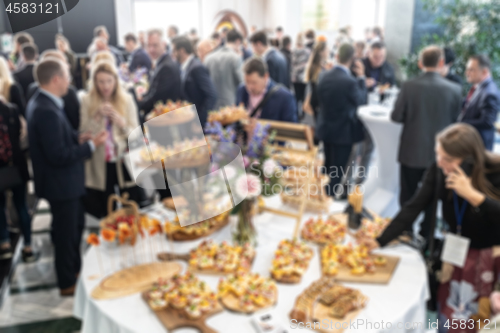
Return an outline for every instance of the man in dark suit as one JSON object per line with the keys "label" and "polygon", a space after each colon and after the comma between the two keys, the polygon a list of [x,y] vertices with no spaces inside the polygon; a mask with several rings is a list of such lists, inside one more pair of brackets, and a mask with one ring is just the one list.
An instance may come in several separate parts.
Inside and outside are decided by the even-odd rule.
{"label": "man in dark suit", "polygon": [[134,34],[130,33],[125,36],[125,47],[126,51],[131,55],[128,62],[128,70],[131,74],[140,68],[146,68],[148,72],[151,70],[152,63],[150,57],[144,49],[138,45],[137,40]]}
{"label": "man in dark suit", "polygon": [[[401,188],[399,201],[401,206],[410,200],[417,190],[425,171],[435,160],[434,146],[435,142],[435,135],[445,127],[456,121],[457,116],[460,111],[461,99],[461,88],[456,84],[442,77],[440,73],[444,64],[443,50],[439,47],[434,45],[426,47],[420,54],[419,66],[425,73],[414,79],[406,81],[402,86],[390,118],[395,122],[404,124],[400,141],[398,160],[400,164],[400,184]],[[427,239],[429,235],[430,221],[432,207],[428,207],[420,232],[421,236]]]}
{"label": "man in dark suit", "polygon": [[462,87],[462,78],[454,72],[453,67],[454,62],[456,57],[455,53],[451,48],[447,47],[443,48],[445,60],[445,64],[441,73],[442,76],[449,80],[458,84]]}
{"label": "man in dark suit", "polygon": [[27,93],[29,85],[34,82],[33,71],[34,65],[37,59],[38,55],[38,49],[36,45],[29,43],[22,46],[21,53],[21,57],[23,60],[23,67],[15,71],[13,74],[15,81],[19,83],[22,88],[25,99],[27,100]]}
{"label": "man in dark suit", "polygon": [[[73,129],[78,131],[80,122],[80,103],[77,94],[76,88],[72,85],[70,85],[66,94],[62,98],[64,102],[64,112],[70,124]],[[40,61],[41,61],[48,57],[54,57],[64,62],[69,66],[67,59],[61,51],[54,49],[50,49],[43,52],[40,57]],[[29,101],[34,94],[39,91],[38,83],[36,81],[30,84],[26,92],[26,100]]]}
{"label": "man in dark suit", "polygon": [[366,92],[364,72],[364,67],[361,61],[357,60],[354,67],[357,78],[351,75],[350,69],[354,60],[354,47],[349,44],[342,44],[336,56],[338,65],[321,75],[319,79],[317,91],[320,108],[318,114],[317,137],[324,142],[325,169],[330,176],[330,183],[326,188],[326,194],[333,196],[343,195],[346,190],[341,186],[336,186],[340,183],[344,168],[346,168],[353,144],[363,140],[363,134],[362,125],[357,115],[358,107],[366,103]]}
{"label": "man in dark suit", "polygon": [[477,55],[469,58],[467,65],[466,72],[467,82],[473,84],[463,104],[461,112],[458,121],[467,123],[475,127],[480,134],[484,142],[486,149],[493,150],[495,131],[495,122],[497,118],[497,114],[500,108],[500,93],[496,85],[491,76],[490,68],[491,66],[490,61],[486,55]]}
{"label": "man in dark suit", "polygon": [[387,58],[385,45],[381,42],[376,42],[371,44],[368,52],[368,56],[362,60],[365,67],[366,82],[366,86],[368,89],[368,91],[373,91],[377,85],[383,85],[388,84],[392,87],[395,83],[395,73],[393,67],[387,62],[386,58]]}
{"label": "man in dark suit", "polygon": [[178,101],[181,97],[181,89],[180,72],[179,67],[165,51],[165,45],[162,39],[162,32],[158,29],[153,29],[148,32],[147,37],[147,50],[153,64],[153,70],[150,76],[149,89],[144,96],[137,96],[139,110],[141,110],[141,118],[153,109],[155,104],[159,101],[166,102],[167,100]]}
{"label": "man in dark suit", "polygon": [[243,67],[244,77],[244,83],[237,89],[236,105],[243,103],[250,114],[255,113],[253,117],[262,119],[291,122],[296,122],[296,104],[295,99],[288,89],[275,83],[270,77],[266,64],[263,60],[257,57],[252,57],[246,61]]}
{"label": "man in dark suit", "polygon": [[288,73],[287,64],[285,57],[277,50],[269,45],[268,44],[268,39],[266,33],[262,31],[253,34],[250,38],[250,40],[254,54],[259,56],[263,58],[267,64],[268,69],[270,77],[274,82],[282,84],[286,87],[290,87],[290,77]]}
{"label": "man in dark suit", "polygon": [[103,144],[107,136],[107,132],[103,131],[93,138],[87,135],[78,137],[77,132],[72,129],[63,112],[64,104],[62,98],[67,92],[70,81],[69,69],[67,65],[59,59],[47,57],[35,66],[35,71],[37,80],[39,84],[39,90],[29,103],[27,109],[28,127],[30,150],[32,160],[36,195],[49,201],[52,217],[52,228],[51,235],[55,250],[55,262],[58,284],[62,296],[74,295],[76,280],[81,268],[81,261],[79,249],[84,223],[84,213],[81,202],[81,197],[85,194],[84,183],[84,171],[83,164],[84,160],[90,157],[95,147]]}
{"label": "man in dark suit", "polygon": [[216,89],[207,69],[193,53],[193,47],[191,41],[185,37],[177,37],[172,41],[173,49],[173,55],[181,67],[181,94],[183,99],[195,104],[201,125],[204,127],[207,119],[208,111],[212,111],[217,100]]}

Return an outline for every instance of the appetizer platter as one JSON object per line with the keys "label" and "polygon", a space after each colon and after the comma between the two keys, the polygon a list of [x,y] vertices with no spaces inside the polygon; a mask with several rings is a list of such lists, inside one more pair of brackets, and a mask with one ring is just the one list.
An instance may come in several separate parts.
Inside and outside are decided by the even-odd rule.
{"label": "appetizer platter", "polygon": [[277,302],[278,290],[276,284],[272,279],[263,277],[256,273],[244,273],[240,272],[220,279],[218,287],[218,293],[220,301],[224,307],[235,312],[250,313],[267,308],[273,305]]}
{"label": "appetizer platter", "polygon": [[335,277],[338,281],[351,282],[376,283],[385,284],[389,282],[399,261],[399,257],[381,255],[369,254],[367,248],[362,246],[328,244],[321,249],[321,266],[323,275]]}
{"label": "appetizer platter", "polygon": [[225,274],[241,272],[249,272],[253,261],[255,257],[255,249],[248,244],[241,246],[233,246],[224,241],[218,244],[212,240],[205,240],[187,254],[163,253],[158,254],[158,259],[168,261],[176,259],[188,261],[188,270],[192,272],[206,274]]}
{"label": "appetizer platter", "polygon": [[310,219],[306,221],[301,231],[301,235],[302,239],[313,242],[317,244],[334,243],[340,243],[344,241],[347,228],[345,222],[337,220],[334,216],[328,216],[325,220],[320,216],[319,218],[315,219],[311,217]]}
{"label": "appetizer platter", "polygon": [[144,146],[140,151],[141,163],[150,165],[151,161],[163,161],[163,166],[167,169],[176,169],[184,167],[194,167],[206,164],[210,162],[210,147],[204,137],[199,138],[187,139],[181,141],[176,141],[173,145],[166,147],[161,146],[155,142],[151,142],[148,146]]}
{"label": "appetizer platter", "polygon": [[271,270],[271,277],[278,282],[294,284],[300,282],[303,274],[304,274],[308,267],[313,254],[312,248],[305,243],[296,239],[292,240],[282,240],[279,244],[277,249],[275,252]]}
{"label": "appetizer platter", "polygon": [[[354,289],[348,288],[336,283],[330,278],[324,277],[315,282],[297,297],[294,307],[290,314],[290,318],[302,323],[307,324],[318,323],[318,325],[311,327],[321,332],[335,333],[339,333],[343,332],[342,323],[352,321],[366,305],[368,298],[359,291]],[[328,323],[328,325],[323,324]]]}
{"label": "appetizer platter", "polygon": [[218,122],[224,125],[228,125],[244,119],[248,119],[248,113],[243,104],[236,106],[228,106],[224,107],[217,111],[213,111],[208,113],[208,122]]}
{"label": "appetizer platter", "polygon": [[[173,100],[168,100],[165,104],[160,101],[156,103],[153,109],[146,116],[146,122],[158,116],[169,113],[173,111],[193,104],[186,101],[181,101],[179,100],[175,102],[171,101]],[[192,120],[194,117],[194,112],[183,112],[181,113],[175,113],[168,117],[168,124],[177,124],[186,122]],[[151,123],[152,124],[157,125],[156,122]]]}
{"label": "appetizer platter", "polygon": [[356,232],[355,237],[358,238],[366,238],[364,237],[372,238],[376,238],[381,235],[384,230],[390,222],[390,218],[383,218],[374,215],[373,221],[367,219],[363,219],[360,229]]}
{"label": "appetizer platter", "polygon": [[172,220],[166,222],[164,226],[164,230],[168,238],[177,241],[186,241],[195,240],[204,237],[208,236],[219,230],[227,225],[229,221],[229,211],[216,216],[206,220],[193,224],[183,227],[180,226],[178,217],[177,216]]}
{"label": "appetizer platter", "polygon": [[160,279],[147,291],[143,292],[142,297],[168,331],[183,327],[194,327],[205,333],[217,332],[205,325],[205,320],[209,317],[222,311],[223,310],[217,299],[217,294],[211,290],[205,282],[201,281],[192,273],[187,273],[183,275],[174,275],[173,277],[165,279]]}

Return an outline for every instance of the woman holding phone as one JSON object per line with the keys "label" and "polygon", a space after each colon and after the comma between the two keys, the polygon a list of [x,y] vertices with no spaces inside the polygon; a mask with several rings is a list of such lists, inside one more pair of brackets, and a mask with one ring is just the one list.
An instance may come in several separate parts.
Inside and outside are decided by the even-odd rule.
{"label": "woman holding phone", "polygon": [[[439,314],[439,332],[454,332],[445,326],[447,319],[450,327],[453,319],[467,321],[467,328],[459,332],[474,332],[479,328],[477,320],[487,319],[490,315],[484,310],[489,308],[489,297],[499,278],[500,268],[500,157],[487,151],[478,132],[468,124],[453,124],[437,134],[435,147],[436,163],[429,167],[422,181],[422,185],[411,201],[406,204],[378,238],[360,240],[371,249],[384,246],[396,238],[413,223],[419,214],[435,200],[442,201],[442,215],[450,229],[446,234],[444,250],[450,238],[461,240],[452,248],[450,259],[444,257],[440,277],[440,284],[437,295]],[[460,246],[466,254],[462,260],[451,257],[457,255]],[[455,260],[465,262],[463,265],[449,263]],[[475,328],[469,329],[471,322],[475,322]]]}

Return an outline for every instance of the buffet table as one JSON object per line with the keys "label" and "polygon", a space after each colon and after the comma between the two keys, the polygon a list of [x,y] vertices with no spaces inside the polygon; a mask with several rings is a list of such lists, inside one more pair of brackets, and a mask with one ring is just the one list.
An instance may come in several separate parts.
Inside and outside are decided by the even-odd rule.
{"label": "buffet table", "polygon": [[399,148],[400,136],[402,128],[401,124],[394,123],[390,118],[392,107],[380,105],[367,105],[358,108],[358,114],[373,139],[377,158],[374,165],[369,168],[375,168],[371,169],[365,184],[365,202],[367,207],[375,207],[373,210],[382,216],[393,216],[397,211],[398,206],[399,182],[399,165],[397,161],[397,157]]}
{"label": "buffet table", "polygon": [[[368,304],[356,318],[373,323],[392,323],[392,329],[370,329],[360,328],[356,330],[348,329],[344,332],[424,332],[425,329],[407,329],[416,322],[426,325],[426,302],[428,295],[425,264],[418,252],[404,245],[393,246],[379,251],[383,253],[395,255],[401,258],[390,283],[385,285],[344,283],[345,285],[358,289],[369,298]],[[94,246],[84,256],[83,267],[77,287],[74,305],[74,316],[82,320],[82,333],[106,332],[130,333],[135,332],[166,332],[166,330],[139,294],[110,300],[94,300],[90,295],[95,286],[99,284],[100,279],[94,279],[100,273]],[[268,277],[274,252],[280,240],[292,237],[295,220],[264,213],[255,217],[254,221],[258,234],[257,253],[252,270]],[[300,284],[292,285],[278,284],[278,301],[276,306],[263,311],[270,312],[290,333],[290,320],[288,315],[293,306],[296,297],[314,281],[320,279],[320,265],[317,247],[313,245],[315,253],[310,265]],[[225,311],[208,319],[207,324],[219,332],[253,333],[257,331],[252,324],[250,316]],[[176,253],[186,253],[202,241],[201,240],[185,242],[175,242],[173,249]],[[209,237],[217,241],[231,240],[232,223]],[[113,248],[101,247],[99,250],[108,275],[111,271],[109,253]],[[208,283],[212,290],[217,290],[218,276],[199,274],[200,278]],[[149,215],[157,217],[172,214],[159,205],[149,210]],[[266,205],[282,209],[279,197],[266,198]],[[332,203],[331,212],[341,212],[344,207],[344,203]],[[173,250],[165,239],[162,245],[157,245],[156,249]],[[176,333],[197,331],[192,329],[177,329]],[[305,213],[303,222],[313,215]],[[140,252],[141,244],[136,244],[136,250]],[[312,332],[303,328],[301,331]]]}

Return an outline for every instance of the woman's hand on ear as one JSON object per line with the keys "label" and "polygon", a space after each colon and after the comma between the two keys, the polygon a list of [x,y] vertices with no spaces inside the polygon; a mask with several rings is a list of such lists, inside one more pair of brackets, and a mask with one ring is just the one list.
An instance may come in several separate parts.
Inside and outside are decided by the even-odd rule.
{"label": "woman's hand on ear", "polygon": [[461,197],[467,201],[475,207],[479,206],[485,199],[485,195],[474,188],[472,185],[471,179],[467,176],[460,166],[456,166],[454,171],[449,174],[446,178],[446,188],[450,189],[455,191],[457,195]]}

